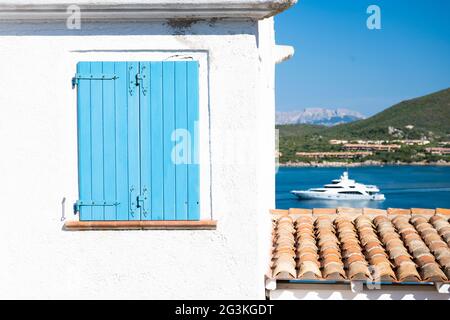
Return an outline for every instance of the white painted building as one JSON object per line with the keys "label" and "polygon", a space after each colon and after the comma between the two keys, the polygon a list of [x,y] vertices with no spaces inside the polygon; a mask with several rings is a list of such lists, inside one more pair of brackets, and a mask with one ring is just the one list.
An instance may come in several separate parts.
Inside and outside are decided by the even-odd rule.
{"label": "white painted building", "polygon": [[[78,0],[79,7],[67,7],[74,1],[56,0],[0,0],[0,198],[2,205],[2,222],[0,226],[0,298],[179,298],[265,298],[264,276],[270,256],[271,226],[267,212],[275,206],[275,182],[274,79],[275,65],[293,55],[293,48],[275,45],[273,16],[294,4],[296,0],[110,0],[104,1]],[[111,230],[89,231],[65,230],[64,224],[80,218],[73,214],[72,205],[78,200],[77,121],[77,88],[70,87],[79,61],[198,61],[199,159],[199,192],[200,222],[181,223],[182,230],[164,230],[177,225],[162,222],[146,225],[149,229],[157,227],[163,230]],[[127,228],[142,228],[131,224]]]}

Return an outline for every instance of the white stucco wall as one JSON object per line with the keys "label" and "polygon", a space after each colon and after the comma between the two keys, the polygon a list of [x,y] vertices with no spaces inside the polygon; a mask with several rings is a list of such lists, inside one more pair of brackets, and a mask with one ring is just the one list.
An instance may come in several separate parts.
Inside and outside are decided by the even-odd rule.
{"label": "white stucco wall", "polygon": [[[0,24],[0,197],[2,221],[0,225],[0,298],[212,298],[264,298],[264,275],[268,259],[270,236],[270,222],[266,214],[274,205],[274,109],[273,20],[268,19],[261,22],[200,22],[183,29],[156,22],[149,23],[83,24],[81,30],[66,30],[64,22],[37,24]],[[80,60],[154,60],[160,57],[178,59],[172,55],[192,56],[201,62],[201,209],[203,218],[211,217],[219,222],[216,231],[106,231],[68,232],[62,230],[61,199],[66,196],[66,213],[69,219],[78,219],[72,215],[71,205],[78,198],[77,187],[76,91],[71,89],[70,80],[75,72],[75,63]]]}

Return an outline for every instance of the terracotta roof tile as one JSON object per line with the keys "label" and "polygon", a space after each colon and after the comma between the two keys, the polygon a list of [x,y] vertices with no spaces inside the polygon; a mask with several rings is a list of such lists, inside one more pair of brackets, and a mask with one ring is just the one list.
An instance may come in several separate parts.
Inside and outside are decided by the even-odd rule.
{"label": "terracotta roof tile", "polygon": [[387,210],[388,215],[409,215],[411,214],[411,210],[409,209],[390,208],[389,208]]}
{"label": "terracotta roof tile", "polygon": [[363,211],[363,215],[368,215],[366,216],[374,217],[379,215],[383,215],[386,216],[387,214],[387,210],[377,209],[367,208],[363,208],[362,211]]}
{"label": "terracotta roof tile", "polygon": [[314,208],[312,211],[314,216],[325,215],[332,215],[337,213],[337,210],[333,208]]}
{"label": "terracotta roof tile", "polygon": [[342,207],[338,207],[337,209],[337,213],[340,214],[362,214],[363,210],[362,208],[354,208]]}
{"label": "terracotta roof tile", "polygon": [[438,208],[436,210],[436,214],[442,215],[446,215],[450,216],[450,209]]}
{"label": "terracotta roof tile", "polygon": [[430,216],[434,215],[436,211],[435,209],[431,209],[415,208],[411,208],[411,213],[413,216],[416,215],[421,215]]}
{"label": "terracotta roof tile", "polygon": [[401,282],[447,282],[450,278],[450,224],[448,220],[449,215],[441,215],[443,209],[391,209],[387,211],[375,209],[357,209],[349,208],[323,209],[306,209],[272,210],[273,226],[273,249],[271,265],[273,277],[278,279],[363,280]]}

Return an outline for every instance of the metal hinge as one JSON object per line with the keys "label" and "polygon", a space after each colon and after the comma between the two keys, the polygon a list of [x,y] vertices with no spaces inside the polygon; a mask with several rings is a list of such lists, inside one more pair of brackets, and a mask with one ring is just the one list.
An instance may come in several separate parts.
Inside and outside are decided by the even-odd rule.
{"label": "metal hinge", "polygon": [[114,74],[107,74],[99,73],[97,74],[93,73],[85,74],[81,74],[77,73],[72,79],[72,88],[76,88],[74,87],[79,84],[79,80],[115,80],[119,78],[119,77]]}
{"label": "metal hinge", "polygon": [[110,201],[98,200],[100,201],[94,200],[79,200],[75,202],[74,207],[74,211],[75,213],[80,211],[80,208],[83,206],[116,206],[120,204],[119,202],[115,201]]}
{"label": "metal hinge", "polygon": [[143,210],[141,212],[146,216],[150,207],[149,203],[148,202],[150,199],[148,192],[149,194],[149,192],[146,186],[143,186],[142,193],[143,194],[137,194],[138,190],[133,186],[131,186],[130,191],[129,197],[130,207],[130,212],[133,217],[135,213],[138,209],[139,209]]}
{"label": "metal hinge", "polygon": [[[145,81],[146,75],[145,74],[137,73],[136,76],[136,86],[140,86],[142,93],[145,96],[147,92],[148,88],[145,85]],[[143,68],[145,68],[144,66]]]}
{"label": "metal hinge", "polygon": [[141,80],[143,80],[143,78],[140,73],[137,73],[135,77],[136,77],[136,86],[140,85],[141,84]]}
{"label": "metal hinge", "polygon": [[146,216],[148,213],[149,208],[149,204],[147,202],[150,198],[148,194],[149,192],[149,191],[145,185],[142,190],[142,194],[138,195],[137,198],[137,207],[141,208],[142,210],[143,215]]}

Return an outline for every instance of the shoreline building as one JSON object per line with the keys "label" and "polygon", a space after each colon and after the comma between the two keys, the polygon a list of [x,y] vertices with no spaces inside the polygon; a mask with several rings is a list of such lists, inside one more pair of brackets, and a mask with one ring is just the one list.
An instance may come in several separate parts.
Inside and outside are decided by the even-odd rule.
{"label": "shoreline building", "polygon": [[410,146],[419,145],[417,146],[422,146],[430,144],[431,142],[430,140],[422,139],[410,139],[406,140],[395,140],[391,142],[407,145]]}
{"label": "shoreline building", "polygon": [[332,158],[347,159],[362,158],[373,155],[373,152],[367,151],[361,151],[359,152],[297,152],[296,155],[300,157],[311,158]]}
{"label": "shoreline building", "polygon": [[425,149],[427,153],[429,153],[433,155],[450,155],[450,148],[440,147],[430,147]]}
{"label": "shoreline building", "polygon": [[392,152],[401,148],[401,146],[396,144],[344,144],[343,147],[344,150],[353,151],[374,151],[374,152],[378,151],[383,151]]}

